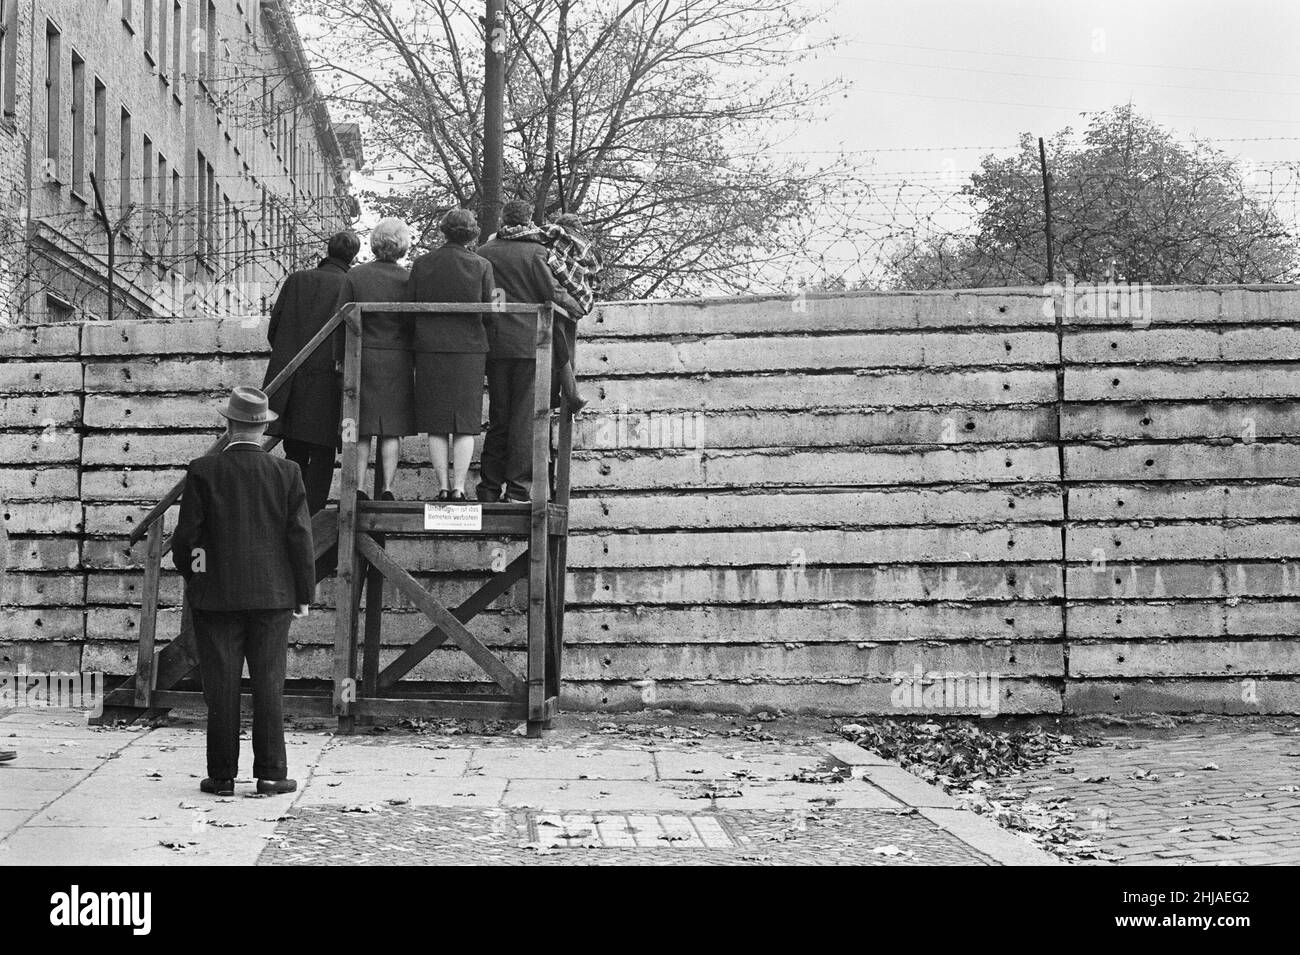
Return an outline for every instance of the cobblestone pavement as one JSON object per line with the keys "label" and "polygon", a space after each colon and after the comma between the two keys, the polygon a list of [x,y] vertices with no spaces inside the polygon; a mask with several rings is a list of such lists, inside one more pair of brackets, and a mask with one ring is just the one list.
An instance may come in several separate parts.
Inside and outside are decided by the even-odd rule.
{"label": "cobblestone pavement", "polygon": [[1107,725],[1083,720],[1072,724],[1077,731],[1105,739],[1102,747],[1084,748],[1010,781],[1014,788],[1027,792],[1050,786],[1042,798],[1067,796],[1076,815],[1075,827],[1127,864],[1300,864],[1300,719],[1200,718],[1186,723],[1157,718],[1152,725]]}
{"label": "cobblestone pavement", "polygon": [[[281,825],[260,861],[261,865],[325,864],[372,865],[886,865],[989,865],[993,860],[956,840],[933,823],[916,815],[893,815],[871,810],[825,810],[811,813],[770,810],[729,811],[720,809],[690,814],[569,814],[550,820],[546,814],[457,808],[400,806],[384,808],[369,814],[341,813],[337,807],[302,807]],[[599,833],[612,827],[625,838],[610,845]],[[722,836],[707,840],[699,834],[702,820]]]}
{"label": "cobblestone pavement", "polygon": [[[94,728],[65,717],[26,711],[0,720],[0,741],[20,752],[18,761],[0,766],[0,865],[145,863],[174,865],[474,863],[568,865],[743,864],[1055,864],[1028,841],[957,807],[951,798],[891,763],[830,734],[827,720],[759,722],[738,717],[682,718],[660,713],[616,718],[566,714],[543,740],[526,740],[507,727],[437,724],[341,737],[302,723],[287,734],[291,770],[301,785],[291,797],[253,798],[251,779],[237,780],[233,799],[200,795],[205,733],[200,722],[181,720],[160,728]],[[245,739],[240,765],[249,766],[250,744]]]}

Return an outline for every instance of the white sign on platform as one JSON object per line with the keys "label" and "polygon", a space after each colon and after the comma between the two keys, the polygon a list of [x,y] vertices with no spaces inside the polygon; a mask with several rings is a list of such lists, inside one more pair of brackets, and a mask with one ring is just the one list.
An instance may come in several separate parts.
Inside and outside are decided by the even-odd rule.
{"label": "white sign on platform", "polygon": [[478,531],[482,529],[482,507],[478,504],[446,504],[426,503],[424,514],[424,530],[460,531]]}

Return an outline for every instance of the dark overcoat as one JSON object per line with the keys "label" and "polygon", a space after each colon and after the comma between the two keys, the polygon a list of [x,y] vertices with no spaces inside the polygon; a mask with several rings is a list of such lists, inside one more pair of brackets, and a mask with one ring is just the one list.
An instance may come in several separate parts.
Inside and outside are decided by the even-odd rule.
{"label": "dark overcoat", "polygon": [[[551,303],[559,305],[572,315],[580,314],[579,306],[558,282],[547,263],[548,251],[540,235],[515,240],[491,239],[478,249],[478,254],[491,263],[496,286],[502,290],[507,302],[532,304]],[[489,319],[490,358],[495,359],[535,359],[535,317],[524,314],[518,315],[495,313]]]}
{"label": "dark overcoat", "polygon": [[[410,313],[367,312],[363,320],[359,434],[364,435],[402,436],[415,434],[413,400],[413,319]],[[408,302],[407,285],[410,274],[401,266],[393,262],[371,261],[350,270],[340,291],[338,305],[356,302]]]}
{"label": "dark overcoat", "polygon": [[[494,285],[493,270],[489,262],[462,245],[447,243],[413,262],[408,289],[408,299],[413,302],[492,302]],[[489,350],[485,315],[467,314],[436,314],[415,318],[414,349],[419,352],[464,353],[485,353]]]}
{"label": "dark overcoat", "polygon": [[[341,344],[341,330],[317,349],[270,399],[270,408],[281,416],[268,427],[268,433],[327,447],[336,446],[339,439],[340,379],[335,370],[335,355]],[[316,268],[293,273],[285,281],[273,306],[268,332],[272,352],[263,382],[264,389],[333,315],[348,269],[347,264],[336,258],[325,258]]]}
{"label": "dark overcoat", "polygon": [[194,459],[189,466],[171,551],[173,563],[186,582],[191,605],[198,610],[228,611],[289,609],[312,602],[315,580],[312,529],[299,465],[266,452],[258,445],[240,442],[220,452]]}

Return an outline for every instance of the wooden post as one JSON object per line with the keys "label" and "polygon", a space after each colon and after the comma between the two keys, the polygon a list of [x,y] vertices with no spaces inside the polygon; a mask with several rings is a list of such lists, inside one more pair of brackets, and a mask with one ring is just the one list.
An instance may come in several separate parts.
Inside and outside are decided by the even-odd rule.
{"label": "wooden post", "polygon": [[[364,638],[362,658],[362,688],[365,696],[374,697],[378,694],[379,659],[381,642],[384,593],[384,575],[368,561],[367,564],[365,599]],[[388,479],[380,452],[375,461],[371,494],[372,500],[379,500],[381,491]],[[374,539],[379,546],[384,546],[385,540],[383,535],[375,534]]]}
{"label": "wooden post", "polygon": [[536,351],[532,432],[532,481],[529,550],[527,700],[528,708],[527,735],[532,738],[540,737],[545,717],[547,642],[547,617],[549,516],[548,512],[550,445],[553,313],[552,305],[546,304],[538,307],[535,337]]}
{"label": "wooden post", "polygon": [[356,699],[355,658],[357,611],[355,592],[356,576],[356,501],[361,450],[359,433],[362,311],[360,306],[353,304],[346,320],[341,419],[342,461],[338,533],[338,559],[336,580],[333,707],[339,721],[339,732],[352,732],[355,718],[351,701]]}
{"label": "wooden post", "polygon": [[[565,607],[567,576],[567,521],[564,533],[556,536],[554,541],[552,577],[556,580],[552,611],[553,625],[549,678],[550,694],[559,698],[562,670]],[[571,460],[573,433],[573,416],[567,401],[562,399],[562,403],[555,460],[555,503],[567,510],[570,504]],[[576,347],[576,334],[573,341]]]}
{"label": "wooden post", "polygon": [[[135,706],[145,709],[151,708],[154,678],[156,629],[162,558],[163,554],[164,519],[160,518],[149,527],[144,558],[144,574],[141,596],[142,606],[140,619],[135,686]],[[190,555],[182,555],[182,559],[188,560]]]}

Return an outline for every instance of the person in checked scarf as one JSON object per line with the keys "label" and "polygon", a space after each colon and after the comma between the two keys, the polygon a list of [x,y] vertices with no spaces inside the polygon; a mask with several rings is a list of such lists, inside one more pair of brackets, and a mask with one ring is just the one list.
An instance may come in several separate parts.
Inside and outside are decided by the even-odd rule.
{"label": "person in checked scarf", "polygon": [[577,320],[590,313],[594,305],[593,282],[603,268],[601,258],[586,234],[584,223],[577,215],[565,213],[559,216],[542,230],[548,247],[548,266],[560,284],[580,307],[580,312],[567,318],[559,317],[556,327],[555,344],[555,360],[560,376],[560,387],[574,413],[580,411],[587,402],[578,391],[574,365],[574,352],[577,330]]}

